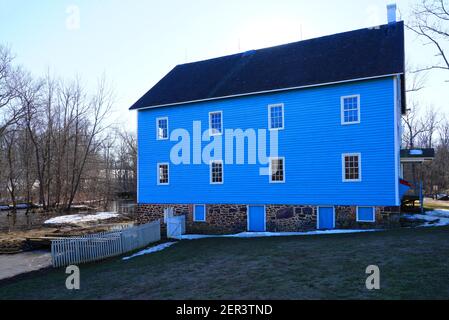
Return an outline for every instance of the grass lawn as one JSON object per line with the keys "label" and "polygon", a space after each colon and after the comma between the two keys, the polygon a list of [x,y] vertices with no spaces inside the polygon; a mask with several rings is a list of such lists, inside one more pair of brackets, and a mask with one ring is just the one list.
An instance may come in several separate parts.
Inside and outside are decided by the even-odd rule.
{"label": "grass lawn", "polygon": [[[51,270],[9,283],[0,284],[0,299],[197,299],[416,299],[449,299],[449,227],[437,228],[405,229],[373,233],[294,237],[243,239],[224,238],[183,241],[163,251],[125,261],[117,258],[101,263],[81,265],[81,291],[70,291],[65,288],[65,269]],[[366,267],[372,264],[379,265],[381,272],[381,291],[368,291],[365,287]]]}

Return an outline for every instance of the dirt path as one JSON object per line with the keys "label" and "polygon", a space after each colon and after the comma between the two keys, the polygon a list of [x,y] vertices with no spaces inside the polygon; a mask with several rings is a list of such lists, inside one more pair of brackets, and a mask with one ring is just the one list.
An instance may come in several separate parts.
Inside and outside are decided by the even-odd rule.
{"label": "dirt path", "polygon": [[20,274],[38,270],[44,268],[51,266],[51,256],[50,252],[46,251],[33,251],[21,253],[8,255],[0,255],[0,280],[6,279]]}
{"label": "dirt path", "polygon": [[425,202],[424,203],[426,207],[436,209],[449,209],[449,201],[442,201],[434,200],[430,198],[425,198]]}

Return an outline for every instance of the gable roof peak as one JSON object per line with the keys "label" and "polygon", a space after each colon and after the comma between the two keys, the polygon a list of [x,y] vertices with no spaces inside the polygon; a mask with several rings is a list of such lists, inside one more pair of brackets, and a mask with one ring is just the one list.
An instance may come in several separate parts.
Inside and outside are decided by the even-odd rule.
{"label": "gable roof peak", "polygon": [[404,73],[404,25],[401,21],[395,23],[319,37],[255,50],[251,50],[225,56],[178,65],[162,79],[130,108],[131,110],[152,107],[179,104],[263,92],[360,79]]}

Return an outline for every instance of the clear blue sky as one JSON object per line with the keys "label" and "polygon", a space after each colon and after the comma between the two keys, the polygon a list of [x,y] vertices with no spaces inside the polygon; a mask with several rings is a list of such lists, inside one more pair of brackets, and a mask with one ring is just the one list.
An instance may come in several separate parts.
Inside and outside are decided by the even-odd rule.
{"label": "clear blue sky", "polygon": [[[79,75],[90,88],[103,73],[113,84],[117,96],[114,118],[123,123],[131,129],[135,129],[135,112],[128,112],[128,107],[177,64],[295,41],[386,23],[386,4],[392,2],[381,0],[346,0],[342,1],[328,0],[234,0],[219,1],[191,0],[171,0],[162,1],[140,0],[127,1],[119,0],[41,0],[37,1],[21,0],[0,0],[0,43],[8,45],[17,56],[17,61],[36,75],[44,74],[49,69],[55,75],[67,78]],[[444,73],[432,73],[428,78],[427,88],[418,95],[425,105],[433,105],[449,114],[449,83],[445,83]],[[407,34],[407,58],[415,64],[425,65],[434,56],[430,46],[425,46],[411,34]],[[409,8],[413,1],[398,0],[397,3],[404,17],[408,16]],[[79,25],[73,23],[73,5],[79,9]]]}

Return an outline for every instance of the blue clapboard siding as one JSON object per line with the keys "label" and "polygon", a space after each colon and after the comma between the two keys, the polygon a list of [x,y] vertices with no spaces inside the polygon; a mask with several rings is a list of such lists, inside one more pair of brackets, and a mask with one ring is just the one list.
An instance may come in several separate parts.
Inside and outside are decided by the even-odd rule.
{"label": "blue clapboard siding", "polygon": [[[395,148],[394,133],[396,126],[394,120],[394,81],[392,77],[373,80],[243,97],[138,111],[138,133],[139,203],[178,204],[286,204],[387,206],[396,204]],[[185,128],[191,132],[193,120],[202,121],[202,130],[208,129],[208,114],[212,111],[223,111],[224,128],[234,128],[249,129],[268,128],[268,104],[284,103],[285,129],[279,132],[279,156],[285,157],[286,179],[285,184],[269,184],[269,176],[259,176],[260,165],[224,165],[224,185],[210,185],[209,164],[195,165],[170,165],[170,184],[165,186],[157,186],[157,162],[170,162],[170,150],[177,142],[156,140],[156,117],[168,117],[170,133],[176,128]],[[341,125],[341,95],[361,95],[361,123],[354,125]],[[342,153],[362,153],[362,182],[342,182]],[[209,142],[203,142],[202,147],[206,146]]]}

